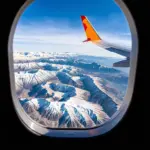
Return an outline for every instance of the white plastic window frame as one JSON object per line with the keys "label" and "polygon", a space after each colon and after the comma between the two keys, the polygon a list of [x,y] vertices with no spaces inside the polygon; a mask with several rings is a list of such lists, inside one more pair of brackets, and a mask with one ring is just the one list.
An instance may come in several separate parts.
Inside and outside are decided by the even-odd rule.
{"label": "white plastic window frame", "polygon": [[131,14],[124,2],[121,0],[114,0],[114,2],[116,2],[123,12],[127,19],[132,37],[132,49],[131,53],[130,70],[128,82],[128,87],[122,104],[120,108],[111,118],[111,119],[102,125],[93,128],[87,129],[59,129],[46,128],[29,117],[22,107],[20,103],[16,100],[17,98],[16,96],[15,85],[14,68],[13,63],[14,65],[13,56],[13,41],[14,35],[19,18],[26,9],[34,0],[26,0],[26,1],[20,9],[17,14],[13,22],[10,33],[9,37],[8,46],[9,69],[10,78],[11,84],[10,83],[11,89],[12,98],[14,106],[14,107],[19,118],[26,128],[36,135],[43,135],[53,137],[91,137],[101,135],[109,131],[116,126],[123,117],[125,114],[129,106],[132,97],[134,86],[136,71],[137,62],[138,50],[138,38],[135,24]]}

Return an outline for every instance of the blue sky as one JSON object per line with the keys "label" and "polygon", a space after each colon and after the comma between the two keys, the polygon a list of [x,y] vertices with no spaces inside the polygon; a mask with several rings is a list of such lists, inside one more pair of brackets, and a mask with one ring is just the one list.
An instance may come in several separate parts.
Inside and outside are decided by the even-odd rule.
{"label": "blue sky", "polygon": [[35,0],[24,12],[20,18],[18,23],[14,37],[14,50],[19,51],[47,51],[65,52],[82,53],[92,55],[96,55],[110,57],[119,57],[119,55],[103,50],[96,46],[91,43],[82,43],[82,41],[86,39],[80,19],[80,15],[86,15],[93,25],[94,27],[102,38],[110,41],[113,43],[118,43],[123,44],[129,46],[131,45],[131,37],[129,27],[125,17],[121,10],[113,0],[77,0],[73,1],[67,0]]}

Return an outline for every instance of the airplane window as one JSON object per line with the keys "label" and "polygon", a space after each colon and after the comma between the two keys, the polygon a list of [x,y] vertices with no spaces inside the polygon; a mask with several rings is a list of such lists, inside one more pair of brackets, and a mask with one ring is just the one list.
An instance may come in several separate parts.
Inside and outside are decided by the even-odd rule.
{"label": "airplane window", "polygon": [[[123,11],[121,10],[120,5],[125,6],[122,2],[109,0],[101,1],[93,0],[92,2],[87,0],[79,1],[80,0],[73,1],[63,0],[65,1],[55,0],[37,0],[33,2],[28,0],[22,8],[20,13],[14,22],[11,38],[13,54],[10,53],[10,61],[14,62],[9,64],[12,68],[10,72],[12,81],[11,83],[13,99],[15,107],[18,111],[19,115],[26,120],[31,129],[37,130],[37,127],[40,128],[37,132],[47,134],[51,131],[51,133],[56,131],[50,129],[57,129],[57,131],[66,130],[72,130],[75,134],[76,129],[87,132],[91,135],[100,134],[112,126],[111,121],[115,120],[114,124],[118,123],[123,114],[126,104],[130,102],[132,94],[132,88],[129,89],[130,81],[134,79],[134,75],[131,75],[131,67],[135,69],[135,64],[132,59],[137,54],[131,54],[133,50],[132,31],[130,32],[131,27]],[[116,121],[114,117],[119,116],[122,110],[122,115]],[[91,131],[95,129],[101,128],[100,132],[97,130]]]}

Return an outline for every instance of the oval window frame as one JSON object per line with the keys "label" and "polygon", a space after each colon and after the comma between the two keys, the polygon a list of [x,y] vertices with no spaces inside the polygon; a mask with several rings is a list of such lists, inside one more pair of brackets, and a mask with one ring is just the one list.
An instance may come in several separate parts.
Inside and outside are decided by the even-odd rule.
{"label": "oval window frame", "polygon": [[13,57],[13,39],[16,28],[17,25],[21,15],[30,5],[34,0],[26,0],[26,1],[22,6],[17,13],[13,22],[9,36],[8,45],[9,70],[11,91],[12,98],[15,109],[18,116],[21,121],[28,130],[37,135],[44,135],[54,137],[91,137],[101,135],[109,131],[115,127],[122,119],[126,112],[129,106],[132,99],[132,96],[134,87],[136,72],[137,63],[138,49],[138,37],[136,27],[133,19],[131,14],[129,10],[123,1],[118,0],[114,0],[118,6],[122,11],[127,19],[130,30],[132,37],[132,47],[130,63],[130,71],[128,81],[128,87],[122,104],[119,111],[116,112],[111,118],[111,119],[102,125],[89,129],[54,129],[46,128],[29,117],[21,106],[19,102],[20,101],[16,101],[15,80],[14,73],[14,69],[13,62],[14,64]]}

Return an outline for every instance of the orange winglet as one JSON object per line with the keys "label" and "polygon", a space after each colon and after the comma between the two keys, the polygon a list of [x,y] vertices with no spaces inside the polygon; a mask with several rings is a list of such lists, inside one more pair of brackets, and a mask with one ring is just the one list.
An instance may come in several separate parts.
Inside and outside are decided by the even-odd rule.
{"label": "orange winglet", "polygon": [[84,41],[82,42],[86,42],[91,41],[95,43],[101,41],[101,39],[95,30],[92,26],[90,22],[89,21],[86,16],[81,16],[82,23],[84,28],[84,30],[86,34],[87,39]]}

